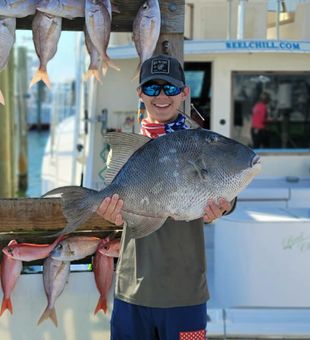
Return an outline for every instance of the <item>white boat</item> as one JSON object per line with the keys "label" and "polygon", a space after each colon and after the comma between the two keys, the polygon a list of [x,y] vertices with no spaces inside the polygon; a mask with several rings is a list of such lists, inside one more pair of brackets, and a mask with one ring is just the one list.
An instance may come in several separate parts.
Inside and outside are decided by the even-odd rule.
{"label": "white boat", "polygon": [[[210,338],[275,338],[310,339],[310,269],[309,265],[310,239],[310,116],[310,33],[308,17],[310,13],[310,1],[285,1],[288,11],[281,16],[271,18],[267,1],[241,1],[237,4],[221,1],[217,3],[193,1],[195,17],[194,40],[186,40],[184,44],[184,56],[187,81],[191,87],[192,101],[206,119],[203,125],[251,146],[250,123],[252,106],[261,91],[267,91],[271,95],[270,114],[270,143],[268,147],[257,150],[263,160],[263,170],[257,178],[240,196],[235,212],[205,227],[208,271],[211,298],[208,304],[208,334]],[[138,132],[139,128],[136,120],[137,102],[135,91],[136,82],[130,82],[138,62],[135,50],[131,43],[109,49],[110,56],[121,69],[121,73],[110,70],[101,85],[92,81],[85,85],[78,78],[77,83],[81,95],[78,104],[78,115],[65,121],[55,128],[54,139],[62,142],[49,144],[43,166],[43,192],[58,186],[75,184],[98,189],[102,187],[106,156],[106,148],[102,137],[108,129]],[[226,34],[230,36],[225,40],[222,25],[227,20],[216,15],[218,6],[228,10],[230,20],[239,14],[239,20],[227,21],[232,27]],[[71,172],[54,171],[52,167],[59,169],[70,168]],[[79,78],[86,68],[87,61],[78,72]],[[217,36],[223,36],[219,40],[210,39]],[[278,19],[280,26],[272,25]],[[85,110],[89,113],[85,122]],[[281,27],[281,37],[277,27]]]}

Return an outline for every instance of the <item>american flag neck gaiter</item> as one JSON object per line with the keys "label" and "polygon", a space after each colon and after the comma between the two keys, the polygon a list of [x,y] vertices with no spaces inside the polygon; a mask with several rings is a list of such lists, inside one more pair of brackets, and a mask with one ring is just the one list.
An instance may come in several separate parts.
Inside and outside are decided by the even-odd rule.
{"label": "american flag neck gaiter", "polygon": [[149,122],[146,118],[141,121],[140,133],[153,139],[166,134],[180,130],[189,129],[189,127],[185,122],[185,116],[181,114],[179,114],[177,118],[173,121],[169,123],[164,124],[156,123]]}

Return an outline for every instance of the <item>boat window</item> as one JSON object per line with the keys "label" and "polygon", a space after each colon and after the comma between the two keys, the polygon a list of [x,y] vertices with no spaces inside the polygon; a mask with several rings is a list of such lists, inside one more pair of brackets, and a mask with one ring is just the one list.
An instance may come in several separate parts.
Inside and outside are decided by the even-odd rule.
{"label": "boat window", "polygon": [[198,71],[186,71],[186,81],[188,85],[191,89],[191,96],[192,98],[196,98],[200,97],[202,89],[204,78],[204,71],[196,70]]}
{"label": "boat window", "polygon": [[291,151],[310,149],[310,72],[296,73],[288,72],[267,72],[263,73],[259,72],[233,72],[232,76],[233,92],[233,129],[232,134],[233,138],[243,143],[256,149],[265,149],[269,151],[272,149]]}
{"label": "boat window", "polygon": [[191,93],[191,102],[199,112],[204,119],[204,122],[193,110],[192,114],[192,118],[197,121],[199,125],[205,128],[210,128],[210,118],[211,96],[211,62],[186,62],[184,67],[185,71],[186,84],[190,87]]}

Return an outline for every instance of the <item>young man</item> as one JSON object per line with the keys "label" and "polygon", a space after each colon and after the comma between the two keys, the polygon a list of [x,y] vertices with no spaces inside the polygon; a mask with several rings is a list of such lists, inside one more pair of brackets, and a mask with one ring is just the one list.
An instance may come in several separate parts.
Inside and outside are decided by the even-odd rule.
{"label": "young man", "polygon": [[[222,199],[218,202],[209,201],[204,218],[188,222],[168,219],[160,229],[146,237],[139,239],[130,239],[125,228],[123,232],[121,252],[116,271],[116,283],[114,305],[111,321],[111,340],[152,340],[205,339],[207,317],[206,312],[206,302],[209,297],[206,278],[204,233],[203,228],[204,222],[210,222],[226,213],[231,211],[234,204]],[[163,55],[159,55],[146,60],[141,67],[140,82],[137,92],[138,97],[145,103],[147,117],[141,123],[141,133],[152,138],[178,130],[188,128],[185,123],[185,117],[179,113],[179,107],[189,94],[189,89],[185,84],[184,72],[179,62],[174,58]],[[98,214],[120,226],[124,222],[121,215],[122,201],[117,194],[110,198],[105,198],[98,210]]]}

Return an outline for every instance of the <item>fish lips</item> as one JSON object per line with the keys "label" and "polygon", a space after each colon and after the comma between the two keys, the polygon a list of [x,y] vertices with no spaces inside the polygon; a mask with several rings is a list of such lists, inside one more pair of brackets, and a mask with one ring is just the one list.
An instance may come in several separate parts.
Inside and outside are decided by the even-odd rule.
{"label": "fish lips", "polygon": [[257,155],[254,155],[254,156],[251,161],[251,167],[255,169],[256,172],[259,172],[261,169],[262,168],[261,157]]}

